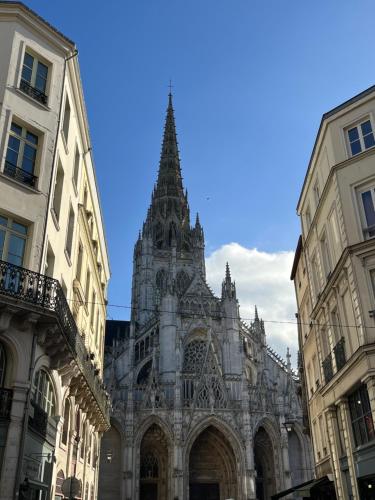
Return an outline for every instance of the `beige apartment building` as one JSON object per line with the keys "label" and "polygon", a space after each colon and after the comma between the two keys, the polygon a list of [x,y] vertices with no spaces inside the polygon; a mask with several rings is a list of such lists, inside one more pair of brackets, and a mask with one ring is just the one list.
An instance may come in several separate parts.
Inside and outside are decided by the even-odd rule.
{"label": "beige apartment building", "polygon": [[101,434],[109,427],[109,400],[102,381],[104,333],[109,265],[81,80],[75,44],[20,2],[0,2],[0,500],[28,498],[40,500],[72,496],[93,500],[97,497],[98,466]]}
{"label": "beige apartment building", "polygon": [[294,281],[298,306],[300,347],[303,359],[309,417],[314,449],[316,476],[324,485],[325,494],[332,499],[333,484],[338,499],[375,499],[375,217],[375,87],[371,87],[323,116],[297,207],[298,214],[301,219],[302,235],[299,240],[291,277]]}

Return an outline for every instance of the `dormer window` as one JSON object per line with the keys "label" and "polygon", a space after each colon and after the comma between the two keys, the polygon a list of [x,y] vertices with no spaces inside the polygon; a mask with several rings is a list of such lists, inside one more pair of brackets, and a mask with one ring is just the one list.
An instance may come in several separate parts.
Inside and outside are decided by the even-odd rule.
{"label": "dormer window", "polygon": [[375,145],[375,140],[372,126],[371,121],[368,119],[355,126],[348,129],[347,133],[351,154],[353,156],[360,153],[365,150],[371,148]]}
{"label": "dormer window", "polygon": [[20,84],[20,89],[34,99],[45,105],[47,104],[47,97],[46,93],[48,74],[48,66],[40,61],[34,56],[27,52],[25,53]]}

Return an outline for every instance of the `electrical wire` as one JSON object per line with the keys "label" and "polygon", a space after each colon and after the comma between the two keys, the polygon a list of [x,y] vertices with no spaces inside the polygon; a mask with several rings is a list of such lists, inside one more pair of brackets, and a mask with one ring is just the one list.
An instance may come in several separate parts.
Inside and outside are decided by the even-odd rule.
{"label": "electrical wire", "polygon": [[[313,327],[311,326],[326,327],[333,327],[337,326],[343,328],[358,328],[362,327],[367,328],[375,328],[375,325],[349,325],[341,323],[337,323],[333,324],[329,323],[322,323],[310,321],[311,322],[306,322],[291,320],[281,320],[265,319],[261,318],[260,320],[264,323],[279,324],[289,324],[297,326],[299,325]],[[108,307],[125,309],[132,310],[138,310],[143,311],[174,314],[177,311],[171,311],[153,308],[143,308],[133,307],[128,305],[122,304],[104,303],[98,302],[88,301],[84,303],[87,305],[98,305]],[[226,319],[239,319],[243,321],[248,321],[252,323],[255,321],[255,318],[236,317],[226,316],[221,316],[221,318]],[[73,299],[66,299],[70,302],[75,303],[81,303],[81,301]],[[197,316],[205,317],[205,315],[197,313],[192,313],[192,315]]]}

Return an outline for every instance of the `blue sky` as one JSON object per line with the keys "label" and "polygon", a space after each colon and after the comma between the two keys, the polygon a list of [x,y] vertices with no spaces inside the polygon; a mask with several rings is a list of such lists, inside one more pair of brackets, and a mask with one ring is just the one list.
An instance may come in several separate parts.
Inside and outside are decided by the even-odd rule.
{"label": "blue sky", "polygon": [[[169,78],[173,81],[174,102],[184,181],[188,189],[192,216],[198,209],[205,231],[207,256],[234,242],[245,248],[270,253],[294,250],[299,232],[299,221],[295,214],[297,200],[322,113],[328,110],[373,84],[375,2],[368,0],[316,0],[312,2],[297,0],[126,0],[49,2],[40,0],[30,0],[27,4],[77,43],[105,221],[112,271],[109,301],[113,303],[129,305],[133,246],[146,212],[157,171],[167,99]],[[127,319],[128,311],[109,308],[109,317]]]}

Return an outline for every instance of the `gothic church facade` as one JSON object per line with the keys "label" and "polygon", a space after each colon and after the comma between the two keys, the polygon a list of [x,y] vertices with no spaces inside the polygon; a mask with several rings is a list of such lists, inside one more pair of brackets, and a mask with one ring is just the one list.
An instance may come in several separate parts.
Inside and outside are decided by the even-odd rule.
{"label": "gothic church facade", "polygon": [[105,376],[113,401],[112,429],[103,436],[99,485],[99,500],[178,500],[270,499],[272,494],[311,479],[310,442],[303,430],[302,413],[299,397],[299,382],[290,365],[290,355],[286,363],[267,346],[264,324],[256,312],[254,321],[249,325],[241,321],[235,287],[228,264],[225,270],[221,297],[216,297],[206,282],[204,251],[204,234],[198,215],[192,226],[187,194],[183,189],[172,101],[170,94],[157,182],[143,228],[135,245],[132,291],[132,312],[129,335],[121,341],[117,341],[107,350]]}

